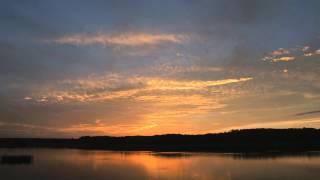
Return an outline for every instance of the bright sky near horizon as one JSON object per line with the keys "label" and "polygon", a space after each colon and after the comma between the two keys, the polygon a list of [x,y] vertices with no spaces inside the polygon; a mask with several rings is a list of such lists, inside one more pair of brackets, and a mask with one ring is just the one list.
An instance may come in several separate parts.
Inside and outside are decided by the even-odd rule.
{"label": "bright sky near horizon", "polygon": [[314,0],[301,1],[297,0],[198,0],[95,0],[91,1],[79,0],[32,0],[28,1],[2,0],[0,8],[0,137],[76,137],[84,135],[147,135],[173,133],[198,134],[218,132],[241,128],[259,128],[320,127],[320,1]]}

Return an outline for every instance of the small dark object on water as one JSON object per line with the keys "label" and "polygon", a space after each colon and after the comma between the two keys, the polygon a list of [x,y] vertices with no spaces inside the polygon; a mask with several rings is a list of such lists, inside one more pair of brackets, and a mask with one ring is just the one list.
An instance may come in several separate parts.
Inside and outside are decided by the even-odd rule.
{"label": "small dark object on water", "polygon": [[33,156],[29,155],[3,155],[1,158],[1,164],[15,165],[18,164],[31,164],[33,161]]}

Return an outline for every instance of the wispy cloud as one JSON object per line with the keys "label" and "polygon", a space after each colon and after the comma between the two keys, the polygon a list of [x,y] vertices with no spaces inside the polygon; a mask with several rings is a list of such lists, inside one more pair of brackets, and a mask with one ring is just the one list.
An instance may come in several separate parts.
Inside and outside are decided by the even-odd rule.
{"label": "wispy cloud", "polygon": [[184,66],[180,66],[167,64],[163,64],[159,66],[157,66],[152,68],[152,71],[158,71],[162,73],[172,74],[187,73],[198,73],[215,72],[221,72],[225,69],[221,67],[214,67],[198,66],[194,65]]}
{"label": "wispy cloud", "polygon": [[108,74],[101,76],[90,76],[86,78],[78,79],[72,79],[59,81],[58,83],[36,88],[33,93],[25,97],[24,100],[29,101],[35,101],[41,103],[64,102],[68,102],[77,101],[81,102],[100,101],[104,101],[112,99],[123,98],[136,97],[141,94],[146,93],[151,93],[155,91],[196,91],[206,90],[211,87],[243,82],[249,81],[253,79],[252,77],[245,77],[232,79],[212,80],[207,81],[199,80],[182,80],[151,77],[128,77],[117,74]]}
{"label": "wispy cloud", "polygon": [[316,114],[320,113],[320,110],[315,110],[317,111],[311,111],[303,112],[295,114],[297,116],[302,116],[307,115]]}
{"label": "wispy cloud", "polygon": [[172,80],[156,78],[150,78],[152,79],[147,78],[146,84],[150,87],[154,89],[169,90],[185,90],[200,89],[212,86],[218,86],[223,85],[248,81],[254,79],[250,77],[244,77],[246,78],[232,79],[228,79],[209,81],[186,81]]}
{"label": "wispy cloud", "polygon": [[161,34],[141,33],[130,33],[116,34],[100,33],[91,35],[87,34],[75,34],[63,36],[55,39],[49,40],[47,41],[60,44],[81,45],[95,45],[93,44],[107,46],[109,45],[128,46],[156,45],[162,43],[171,43],[180,44],[184,43],[188,36],[181,34],[171,34],[165,33]]}

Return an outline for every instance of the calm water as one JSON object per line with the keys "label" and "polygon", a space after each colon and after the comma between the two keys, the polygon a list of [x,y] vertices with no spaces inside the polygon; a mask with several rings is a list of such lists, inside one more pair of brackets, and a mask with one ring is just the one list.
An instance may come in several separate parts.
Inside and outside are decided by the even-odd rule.
{"label": "calm water", "polygon": [[163,153],[141,152],[123,152],[95,151],[60,149],[0,149],[0,155],[24,154],[33,156],[33,162],[29,164],[20,164],[12,165],[0,164],[0,179],[20,179],[52,179],[56,180],[81,179],[130,179],[128,180],[141,179],[215,179],[219,180],[230,179],[244,179],[242,180],[255,179],[320,179],[320,156],[316,155],[289,155],[274,157],[276,156],[246,156],[238,154],[191,153]]}

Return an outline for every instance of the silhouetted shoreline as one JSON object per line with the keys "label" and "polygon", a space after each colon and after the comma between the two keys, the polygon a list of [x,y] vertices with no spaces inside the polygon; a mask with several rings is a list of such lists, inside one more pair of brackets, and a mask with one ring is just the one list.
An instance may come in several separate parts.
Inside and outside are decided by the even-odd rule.
{"label": "silhouetted shoreline", "polygon": [[75,139],[58,139],[52,138],[48,139],[34,138],[0,138],[0,148],[70,148],[83,149],[106,150],[133,151],[179,151],[202,152],[293,152],[316,151],[320,151],[320,129],[308,128],[300,128],[298,129],[255,129],[233,130],[229,132],[212,134],[198,135],[185,135],[173,134],[149,136],[126,136],[122,137],[100,136],[86,136]]}

